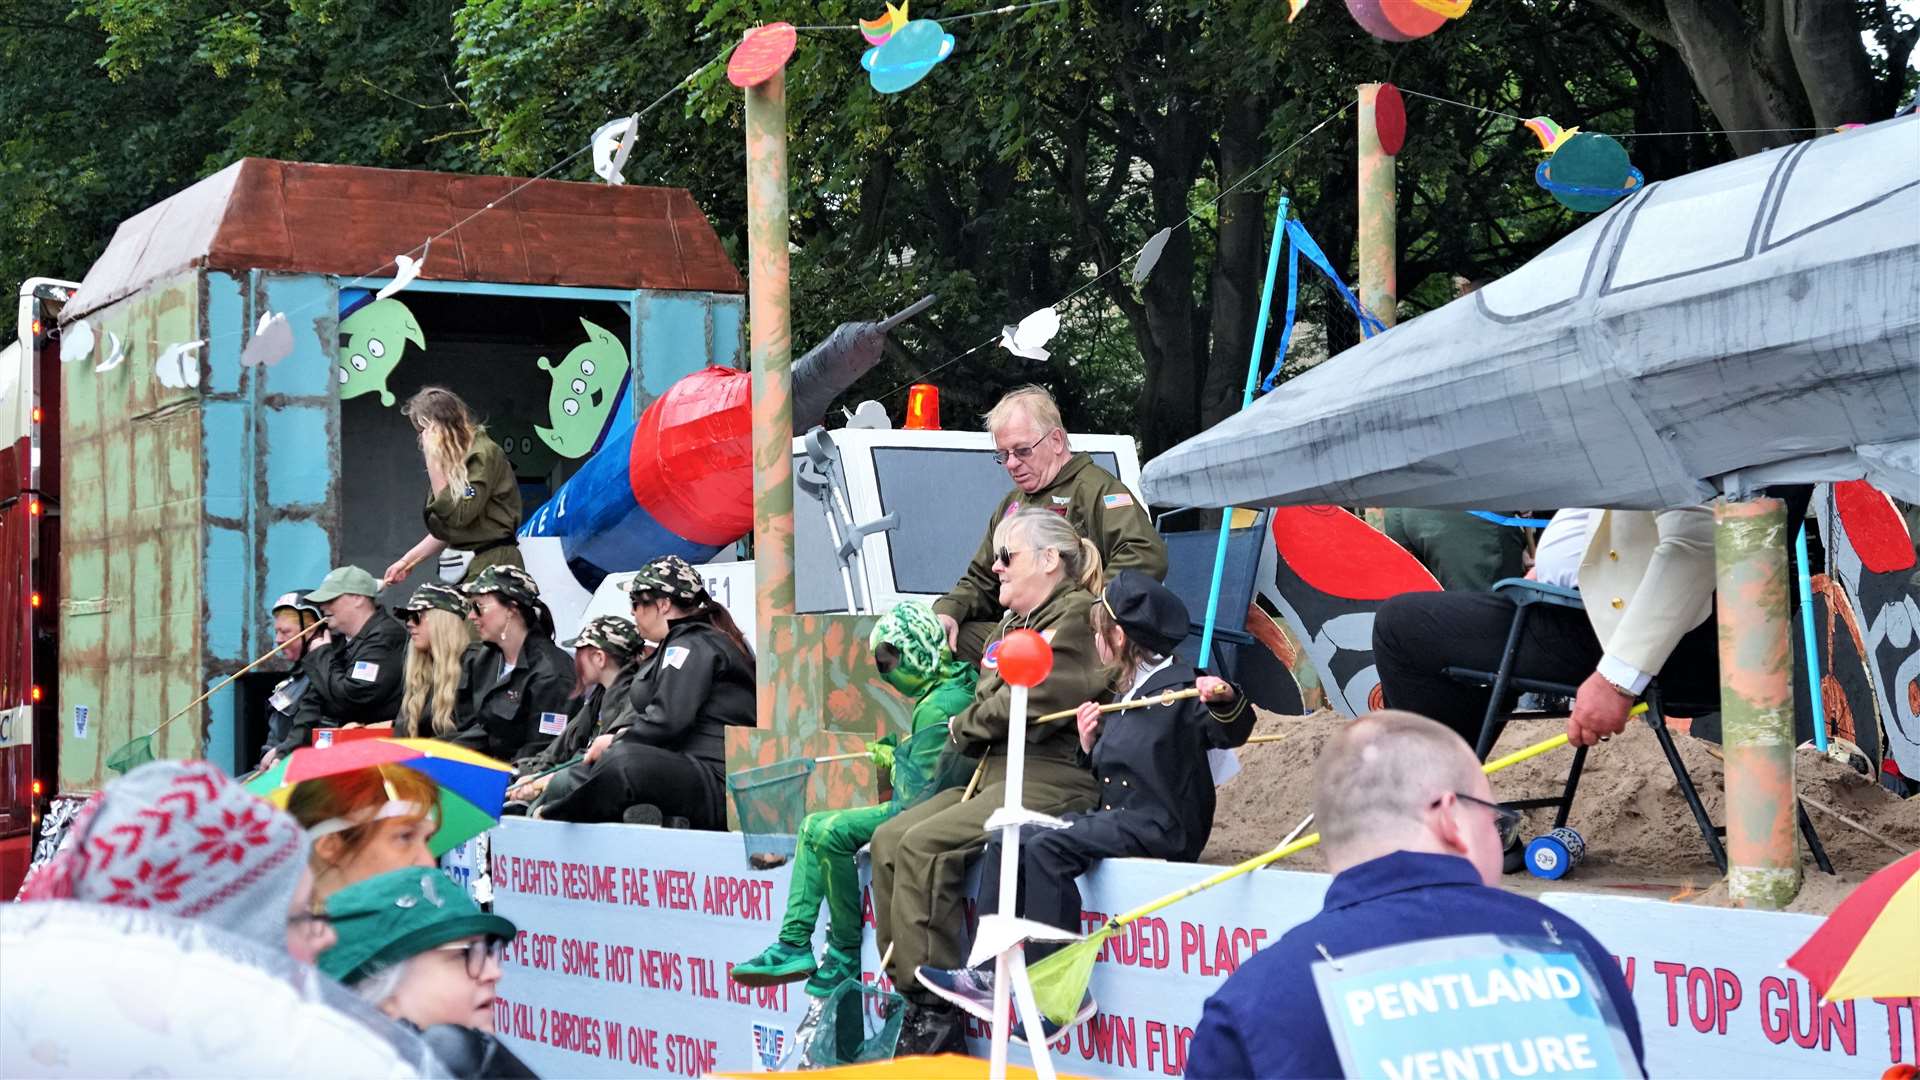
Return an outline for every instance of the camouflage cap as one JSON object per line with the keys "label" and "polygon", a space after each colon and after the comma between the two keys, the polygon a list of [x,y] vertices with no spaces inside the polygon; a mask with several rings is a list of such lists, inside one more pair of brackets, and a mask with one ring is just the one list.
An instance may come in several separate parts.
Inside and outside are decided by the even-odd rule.
{"label": "camouflage cap", "polygon": [[644,593],[654,593],[681,602],[696,601],[706,597],[705,583],[698,571],[678,556],[667,555],[655,558],[642,567],[628,585],[629,596],[634,597]]}
{"label": "camouflage cap", "polygon": [[487,567],[472,581],[463,587],[464,594],[471,597],[486,594],[498,594],[509,601],[531,608],[540,602],[540,589],[534,578],[526,571],[519,567],[501,564]]}
{"label": "camouflage cap", "polygon": [[602,615],[588,622],[574,639],[562,643],[566,647],[594,646],[606,651],[623,664],[639,653],[645,643],[631,619],[615,615]]}
{"label": "camouflage cap", "polygon": [[408,614],[430,610],[442,610],[464,618],[469,608],[469,602],[465,594],[458,588],[437,582],[429,582],[418,587],[405,605],[393,608],[394,614],[404,620]]}
{"label": "camouflage cap", "polygon": [[916,696],[938,675],[941,665],[948,657],[945,632],[930,605],[919,600],[907,600],[897,604],[877,620],[869,635],[869,646],[877,655],[883,645],[891,646],[894,656],[892,666],[883,672],[883,679],[904,692]]}

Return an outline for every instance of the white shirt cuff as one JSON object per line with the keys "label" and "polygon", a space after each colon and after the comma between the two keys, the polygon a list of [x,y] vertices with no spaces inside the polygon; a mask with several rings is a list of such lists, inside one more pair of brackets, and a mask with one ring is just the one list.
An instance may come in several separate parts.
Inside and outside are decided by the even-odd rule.
{"label": "white shirt cuff", "polygon": [[1610,654],[1604,654],[1595,671],[1604,679],[1615,686],[1628,691],[1637,697],[1644,691],[1651,678],[1651,674],[1643,672],[1624,661]]}

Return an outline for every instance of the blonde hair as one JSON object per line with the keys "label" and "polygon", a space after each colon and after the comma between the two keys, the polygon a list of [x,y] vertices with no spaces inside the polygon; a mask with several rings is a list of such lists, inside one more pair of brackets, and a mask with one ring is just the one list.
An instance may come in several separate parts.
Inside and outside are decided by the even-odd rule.
{"label": "blonde hair", "polygon": [[403,413],[420,433],[423,453],[452,491],[463,491],[469,484],[466,462],[476,440],[485,434],[485,428],[477,424],[464,400],[447,388],[428,385],[413,395],[403,406]]}
{"label": "blonde hair", "polygon": [[1064,424],[1057,402],[1049,390],[1037,385],[1026,385],[1007,392],[983,417],[988,433],[997,433],[1017,415],[1025,415],[1043,435],[1055,429],[1060,429],[1065,440]]}
{"label": "blonde hair", "polygon": [[[406,655],[402,701],[398,717],[412,737],[444,736],[452,732],[456,725],[454,713],[463,655],[471,640],[467,619],[439,608],[416,612],[426,628],[428,648],[424,651],[410,646]],[[430,715],[429,724],[421,724],[422,715]]]}
{"label": "blonde hair", "polygon": [[1098,595],[1104,586],[1103,562],[1098,550],[1090,541],[1080,536],[1064,516],[1044,508],[1028,507],[1003,519],[995,534],[997,541],[1006,542],[1016,531],[1037,550],[1050,549],[1059,554],[1063,571],[1083,589]]}

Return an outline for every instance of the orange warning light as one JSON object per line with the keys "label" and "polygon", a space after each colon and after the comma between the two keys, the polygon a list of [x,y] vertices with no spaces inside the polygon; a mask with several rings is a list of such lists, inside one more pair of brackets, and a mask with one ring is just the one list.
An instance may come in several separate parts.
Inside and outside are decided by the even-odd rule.
{"label": "orange warning light", "polygon": [[939,388],[931,384],[920,383],[910,386],[904,429],[909,430],[922,430],[931,431],[940,430]]}

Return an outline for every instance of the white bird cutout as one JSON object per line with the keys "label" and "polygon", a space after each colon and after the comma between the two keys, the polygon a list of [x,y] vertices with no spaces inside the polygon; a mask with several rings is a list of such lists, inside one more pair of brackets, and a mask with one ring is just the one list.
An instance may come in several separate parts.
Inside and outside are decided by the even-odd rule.
{"label": "white bird cutout", "polygon": [[422,247],[420,258],[416,259],[406,254],[396,255],[393,260],[396,267],[396,273],[393,280],[376,292],[376,300],[384,300],[408,287],[417,279],[423,266],[429,255],[431,241]]}
{"label": "white bird cutout", "polygon": [[206,344],[205,339],[171,345],[155,361],[155,376],[165,386],[176,389],[196,388],[200,383],[201,367],[198,350]]}
{"label": "white bird cutout", "polygon": [[240,360],[243,367],[263,366],[273,366],[290,355],[294,347],[293,334],[285,313],[267,313],[262,315],[254,334],[243,350]]}
{"label": "white bird cutout", "polygon": [[637,133],[638,114],[608,121],[595,131],[592,140],[594,172],[610,185],[618,185],[626,183],[622,170],[632,150]]}
{"label": "white bird cutout", "polygon": [[1018,325],[1004,326],[1000,344],[1014,355],[1045,362],[1051,354],[1043,347],[1058,333],[1060,324],[1057,312],[1051,306],[1037,310],[1023,318]]}

